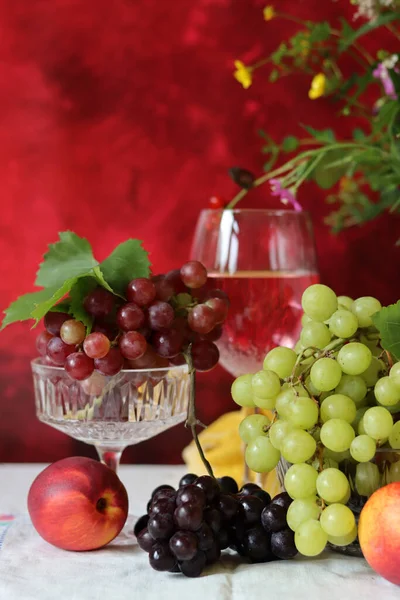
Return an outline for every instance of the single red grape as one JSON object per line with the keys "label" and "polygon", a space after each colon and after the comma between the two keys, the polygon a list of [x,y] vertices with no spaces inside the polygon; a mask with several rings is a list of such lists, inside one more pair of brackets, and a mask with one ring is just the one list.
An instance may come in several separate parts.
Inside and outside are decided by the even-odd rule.
{"label": "single red grape", "polygon": [[147,347],[147,343],[145,338],[139,333],[135,331],[129,331],[122,335],[119,341],[119,345],[120,351],[123,357],[130,360],[134,360],[139,358],[144,355]]}
{"label": "single red grape", "polygon": [[214,209],[222,209],[226,206],[226,202],[222,197],[218,196],[211,196],[209,200],[209,208]]}
{"label": "single red grape", "polygon": [[92,332],[98,332],[103,334],[111,341],[115,340],[118,334],[118,328],[114,324],[99,320],[96,320],[92,328]]}
{"label": "single red grape", "polygon": [[44,325],[47,331],[51,334],[55,336],[60,336],[60,330],[62,325],[66,320],[70,319],[70,315],[66,313],[49,311],[44,318]]}
{"label": "single red grape", "polygon": [[65,362],[65,369],[72,378],[78,380],[85,380],[91,376],[94,370],[94,363],[93,359],[89,358],[84,352],[74,352],[68,356]]}
{"label": "single red grape", "polygon": [[89,314],[95,317],[104,317],[108,315],[112,312],[114,305],[114,296],[108,291],[103,288],[98,287],[87,295],[84,301],[84,307]]}
{"label": "single red grape", "polygon": [[207,334],[213,329],[216,324],[216,320],[214,312],[210,307],[204,304],[199,304],[190,311],[188,315],[188,323],[191,329],[196,332],[202,334]]}
{"label": "single red grape", "polygon": [[170,358],[177,355],[181,351],[184,341],[184,337],[182,333],[176,329],[172,328],[165,331],[155,332],[152,338],[152,343],[156,353],[163,357]]}
{"label": "single red grape", "polygon": [[45,330],[44,330],[37,336],[36,341],[36,348],[38,352],[41,356],[45,356],[47,351],[47,345],[49,341],[49,340],[53,338],[52,334]]}
{"label": "single red grape", "polygon": [[192,288],[199,288],[203,286],[207,281],[207,271],[203,264],[198,261],[189,261],[182,266],[180,270],[180,275],[183,282],[187,287]]}
{"label": "single red grape", "polygon": [[156,288],[154,284],[150,279],[142,278],[138,278],[133,280],[128,284],[126,292],[127,299],[131,302],[135,303],[139,306],[147,306],[155,299],[156,295]]}
{"label": "single red grape", "polygon": [[95,359],[102,358],[106,356],[110,349],[110,341],[108,337],[102,333],[98,332],[92,332],[86,337],[84,341],[83,346],[84,351],[89,358]]}
{"label": "single red grape", "polygon": [[117,374],[123,367],[124,363],[124,359],[118,347],[112,347],[106,356],[102,358],[94,360],[94,365],[97,370],[103,375],[112,376]]}
{"label": "single red grape", "polygon": [[193,361],[193,365],[196,370],[205,372],[210,370],[214,368],[217,364],[219,359],[219,350],[215,344],[206,340],[199,340],[201,341],[194,342],[192,346],[191,351]]}
{"label": "single red grape", "polygon": [[168,272],[165,276],[166,281],[173,286],[174,290],[173,296],[174,295],[181,293],[187,292],[187,288],[181,278],[180,269],[176,269]]}
{"label": "single red grape", "polygon": [[169,301],[171,297],[175,294],[175,289],[173,283],[167,279],[165,275],[159,275],[151,277],[156,289],[156,299],[164,301]]}
{"label": "single red grape", "polygon": [[160,330],[165,329],[170,327],[174,319],[174,311],[172,307],[168,303],[160,301],[155,301],[149,306],[148,313],[148,322],[150,326],[153,330]]}
{"label": "single red grape", "polygon": [[145,315],[143,311],[137,304],[133,302],[129,302],[121,307],[118,311],[116,320],[117,320],[118,327],[124,331],[129,331],[136,330],[143,326],[145,322]]}
{"label": "single red grape", "polygon": [[206,305],[210,307],[213,310],[217,324],[220,324],[224,322],[226,318],[228,313],[229,305],[225,300],[221,298],[215,297],[210,299],[206,301]]}
{"label": "single red grape", "polygon": [[229,308],[230,304],[230,301],[228,296],[223,290],[219,289],[212,289],[207,292],[205,300],[207,300],[213,298],[220,298],[223,300],[225,300],[228,305]]}
{"label": "single red grape", "polygon": [[212,342],[214,342],[220,339],[222,335],[223,331],[223,329],[221,325],[217,325],[207,334],[201,335],[200,338]]}

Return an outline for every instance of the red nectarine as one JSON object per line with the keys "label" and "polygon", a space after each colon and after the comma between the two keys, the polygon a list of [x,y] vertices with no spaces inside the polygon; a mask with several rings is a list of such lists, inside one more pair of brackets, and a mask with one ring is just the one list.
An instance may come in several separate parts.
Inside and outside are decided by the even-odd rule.
{"label": "red nectarine", "polygon": [[395,584],[400,585],[400,482],[395,482],[378,489],[369,499],[361,512],[358,529],[359,540],[364,556],[371,567],[383,577]]}
{"label": "red nectarine", "polygon": [[82,457],[71,457],[59,461],[51,465],[39,474],[32,484],[28,496],[28,509],[33,525],[41,536],[48,542],[62,549],[80,551],[96,549],[106,545],[120,533],[126,521],[128,513],[128,496],[125,488],[114,471],[98,461]]}

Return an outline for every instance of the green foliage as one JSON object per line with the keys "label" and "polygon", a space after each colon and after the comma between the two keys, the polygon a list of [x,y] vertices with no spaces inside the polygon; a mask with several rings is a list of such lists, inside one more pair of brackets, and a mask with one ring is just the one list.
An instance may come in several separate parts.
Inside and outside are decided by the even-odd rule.
{"label": "green foliage", "polygon": [[400,362],[400,299],[397,303],[383,308],[371,318],[380,333],[381,339],[381,343],[384,349],[391,353],[396,360]]}
{"label": "green foliage", "polygon": [[34,319],[36,325],[49,310],[67,312],[83,322],[90,332],[92,320],[81,305],[86,294],[99,285],[116,295],[123,297],[128,283],[133,278],[149,276],[149,262],[147,253],[139,240],[129,240],[119,245],[101,265],[95,260],[89,241],[69,231],[59,233],[59,241],[50,245],[37,274],[36,284],[44,289],[21,296],[6,309],[1,329],[13,322]]}
{"label": "green foliage", "polygon": [[317,141],[326,144],[331,144],[335,142],[335,135],[333,129],[318,130],[306,125],[301,126]]}
{"label": "green foliage", "polygon": [[114,291],[120,295],[124,296],[127,285],[133,278],[148,277],[150,272],[150,264],[147,253],[142,246],[142,241],[131,239],[120,244],[100,265],[103,275]]}
{"label": "green foliage", "polygon": [[288,136],[282,140],[282,150],[287,153],[293,152],[298,149],[298,148],[300,144],[299,139],[294,136]]}

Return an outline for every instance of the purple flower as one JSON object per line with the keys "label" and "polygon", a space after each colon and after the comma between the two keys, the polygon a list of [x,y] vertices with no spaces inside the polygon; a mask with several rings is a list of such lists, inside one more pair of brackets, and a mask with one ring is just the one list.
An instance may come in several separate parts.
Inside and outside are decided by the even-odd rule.
{"label": "purple flower", "polygon": [[283,204],[288,204],[292,205],[293,209],[298,212],[302,211],[302,207],[297,201],[294,192],[290,189],[286,189],[282,187],[282,183],[280,179],[271,179],[269,182],[271,189],[271,194],[274,196],[279,196],[280,200]]}
{"label": "purple flower", "polygon": [[386,96],[392,99],[397,99],[397,95],[396,93],[394,84],[390,76],[389,71],[387,67],[384,63],[380,63],[373,71],[373,75],[375,78],[380,80],[383,86]]}

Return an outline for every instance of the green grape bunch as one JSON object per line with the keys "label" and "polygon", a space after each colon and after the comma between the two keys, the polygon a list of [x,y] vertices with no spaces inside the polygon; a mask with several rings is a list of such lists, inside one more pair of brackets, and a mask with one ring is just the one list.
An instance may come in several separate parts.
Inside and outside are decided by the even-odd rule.
{"label": "green grape bunch", "polygon": [[[356,518],[348,504],[352,494],[366,498],[384,484],[400,480],[400,361],[396,362],[396,355],[385,349],[376,316],[386,310],[375,297],[362,297],[354,300],[346,296],[338,296],[326,285],[316,284],[307,288],[302,297],[302,330],[295,348],[277,347],[269,351],[259,372],[240,376],[233,382],[231,390],[233,400],[241,407],[255,408],[255,414],[246,417],[239,426],[239,435],[246,446],[245,459],[248,467],[258,473],[271,472],[281,460],[286,469],[283,484],[293,501],[287,515],[288,526],[294,531],[297,550],[305,556],[315,556],[321,553],[328,542],[337,546],[346,546],[357,539]],[[384,457],[385,447],[392,457],[380,470],[377,451]]]}

